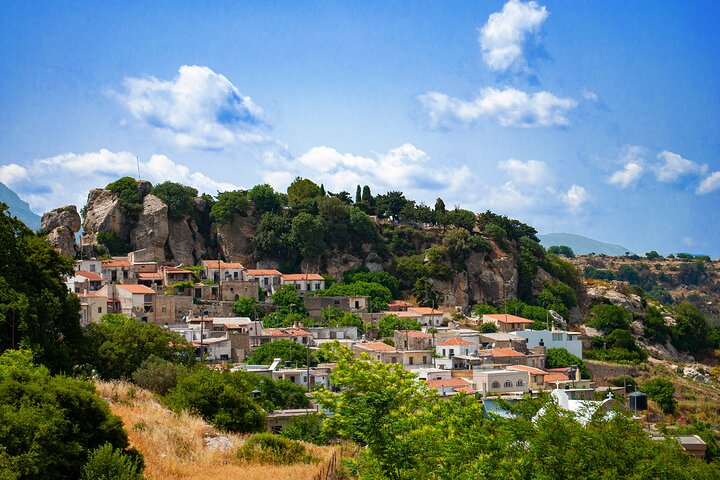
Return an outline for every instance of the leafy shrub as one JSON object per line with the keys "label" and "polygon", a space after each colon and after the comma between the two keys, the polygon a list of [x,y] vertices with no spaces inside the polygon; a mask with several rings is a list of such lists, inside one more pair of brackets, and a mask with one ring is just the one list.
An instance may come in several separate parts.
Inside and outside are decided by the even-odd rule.
{"label": "leafy shrub", "polygon": [[594,306],[591,310],[592,317],[589,324],[607,334],[617,329],[625,330],[629,330],[630,326],[630,313],[623,307],[614,305],[603,304]]}
{"label": "leafy shrub", "polygon": [[114,449],[110,443],[106,443],[90,453],[88,460],[83,467],[81,475],[81,480],[142,480],[142,463],[136,458],[131,457],[119,449]]}
{"label": "leafy shrub", "polygon": [[479,327],[479,331],[482,333],[496,333],[498,330],[497,326],[493,323],[489,322],[482,322]]}
{"label": "leafy shrub", "polygon": [[142,210],[143,198],[143,193],[139,188],[138,182],[134,178],[126,176],[119,179],[107,185],[106,189],[110,190],[118,196],[120,205],[127,215],[136,220],[138,215]]}
{"label": "leafy shrub", "polygon": [[354,326],[361,329],[363,325],[362,317],[356,313],[352,312],[345,312],[335,307],[328,307],[322,310],[322,320],[320,323],[324,326],[335,326],[339,327],[348,326]]}
{"label": "leafy shrub", "polygon": [[293,365],[306,366],[306,362],[308,357],[309,348],[296,342],[285,340],[280,340],[263,344],[253,350],[252,355],[246,359],[246,364],[267,365],[271,364],[274,358],[280,358],[284,361],[291,361]]}
{"label": "leafy shrub", "polygon": [[194,188],[170,181],[166,181],[155,186],[151,193],[156,196],[168,206],[168,214],[170,218],[179,219],[185,217],[191,217],[195,216],[196,212],[193,201],[198,195],[198,191]]}
{"label": "leafy shrub", "polygon": [[421,330],[421,325],[416,319],[400,318],[398,316],[390,314],[381,318],[378,323],[379,332],[381,337],[389,337],[393,336],[395,330]]}
{"label": "leafy shrub", "polygon": [[151,355],[149,358],[145,359],[139,367],[132,374],[132,379],[134,383],[141,387],[156,393],[163,395],[176,386],[180,376],[186,372],[186,367],[171,362]]}
{"label": "leafy shrub", "polygon": [[581,378],[587,379],[591,378],[589,372],[581,359],[570,353],[565,348],[548,348],[546,354],[546,368],[558,368],[574,366],[578,367],[581,374]]}
{"label": "leafy shrub", "polygon": [[499,312],[498,308],[488,304],[478,304],[473,307],[472,312],[474,316],[482,317],[482,315],[487,314],[494,314]]}
{"label": "leafy shrub", "polygon": [[323,429],[323,424],[324,414],[310,414],[310,415],[292,418],[287,426],[283,428],[280,434],[288,439],[308,442],[318,445],[324,445],[328,443],[328,435]]}
{"label": "leafy shrub", "polygon": [[347,296],[360,295],[368,297],[368,310],[371,312],[377,312],[385,310],[388,304],[392,299],[392,292],[386,287],[378,283],[359,281],[351,284],[337,283],[324,290],[317,291],[317,295],[322,296]]}
{"label": "leafy shrub", "polygon": [[110,254],[116,256],[125,255],[132,250],[132,247],[128,240],[124,239],[114,230],[98,232],[96,239],[99,244],[105,247]]}
{"label": "leafy shrub", "polygon": [[255,185],[247,194],[248,199],[254,203],[256,214],[260,215],[267,212],[279,212],[282,206],[282,198],[269,184]]}
{"label": "leafy shrub", "polygon": [[352,270],[345,273],[343,279],[344,283],[349,284],[359,282],[364,282],[377,283],[384,286],[389,289],[392,295],[392,298],[399,298],[400,294],[401,286],[400,280],[384,271],[374,272],[369,272],[366,268],[363,270]]}
{"label": "leafy shrub", "polygon": [[289,465],[297,463],[311,463],[317,460],[307,452],[304,445],[297,441],[268,433],[259,433],[251,437],[238,451],[238,458],[250,462],[255,462],[263,464],[282,465]]}
{"label": "leafy shrub", "polygon": [[217,225],[225,225],[231,223],[235,215],[246,216],[247,210],[249,204],[246,191],[241,190],[235,191],[223,192],[218,195],[217,200],[212,207],[210,211],[210,217]]}
{"label": "leafy shrub", "polygon": [[662,378],[657,378],[646,382],[642,385],[641,390],[648,395],[648,397],[656,402],[663,412],[667,414],[675,412],[676,403],[673,397],[675,390],[674,385],[669,380]]}
{"label": "leafy shrub", "polygon": [[247,317],[255,321],[255,313],[257,301],[254,297],[241,297],[233,303],[232,307],[232,311],[239,316],[243,317]]}

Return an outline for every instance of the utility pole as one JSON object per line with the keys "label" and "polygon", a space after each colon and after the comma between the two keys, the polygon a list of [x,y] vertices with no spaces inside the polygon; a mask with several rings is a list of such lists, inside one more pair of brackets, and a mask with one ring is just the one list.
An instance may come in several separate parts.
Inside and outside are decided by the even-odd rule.
{"label": "utility pole", "polygon": [[208,312],[207,310],[203,310],[201,313],[201,330],[200,349],[200,353],[201,361],[204,361],[204,352],[203,354],[204,346],[204,319]]}

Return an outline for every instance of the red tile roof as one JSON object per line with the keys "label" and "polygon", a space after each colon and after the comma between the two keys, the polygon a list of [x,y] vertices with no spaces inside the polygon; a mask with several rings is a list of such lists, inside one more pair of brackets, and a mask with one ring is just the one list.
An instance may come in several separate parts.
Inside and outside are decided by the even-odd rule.
{"label": "red tile roof", "polygon": [[244,269],[244,266],[240,263],[227,263],[221,260],[202,260],[202,265],[210,269]]}
{"label": "red tile roof", "polygon": [[188,274],[192,274],[193,272],[189,270],[184,269],[175,267],[164,267],[163,270],[168,273]]}
{"label": "red tile roof", "polygon": [[549,373],[544,376],[544,380],[546,383],[553,382],[570,381],[567,376],[567,375],[556,373]]}
{"label": "red tile roof", "polygon": [[102,267],[105,268],[109,268],[132,267],[132,264],[127,260],[104,260],[106,261],[102,261]]}
{"label": "red tile roof", "polygon": [[468,381],[463,378],[455,378],[436,380],[428,380],[427,385],[431,388],[454,387],[452,388],[458,387],[456,388],[468,387],[469,385]]}
{"label": "red tile roof", "polygon": [[466,386],[466,387],[453,388],[454,391],[457,392],[464,392],[470,394],[475,392],[475,390],[474,388],[470,386]]}
{"label": "red tile roof", "polygon": [[401,300],[394,300],[387,304],[390,306],[398,306],[409,307],[412,305],[411,304],[405,301]]}
{"label": "red tile roof", "polygon": [[524,357],[524,354],[512,349],[508,348],[498,348],[494,349],[490,349],[489,352],[493,357]]}
{"label": "red tile roof", "polygon": [[467,341],[457,337],[456,338],[452,338],[446,341],[439,344],[438,346],[454,346],[469,345],[473,345],[473,342]]}
{"label": "red tile roof", "polygon": [[269,328],[267,329],[263,329],[262,331],[262,335],[267,335],[275,337],[288,337],[291,335],[287,333],[280,329],[274,328]]}
{"label": "red tile roof", "polygon": [[482,316],[491,318],[495,320],[500,323],[513,323],[530,324],[534,323],[534,321],[517,316],[509,314],[485,314]]}
{"label": "red tile roof", "polygon": [[283,274],[282,273],[276,270],[268,269],[249,269],[245,271],[248,276],[280,276]]}
{"label": "red tile roof", "polygon": [[408,311],[392,311],[388,312],[383,312],[384,314],[389,315],[393,315],[399,318],[412,318],[416,319],[421,317],[422,315],[416,312]]}
{"label": "red tile roof", "polygon": [[545,375],[549,374],[546,371],[536,368],[528,366],[522,365],[513,365],[515,366],[510,366],[506,369],[520,371],[525,371],[533,375]]}
{"label": "red tile roof", "polygon": [[80,270],[76,270],[75,274],[83,277],[90,281],[102,281],[102,277],[96,273],[87,271]]}
{"label": "red tile roof", "polygon": [[163,276],[159,273],[152,272],[146,273],[144,273],[140,272],[142,273],[137,273],[137,278],[141,280],[162,280]]}
{"label": "red tile roof", "polygon": [[313,273],[309,273],[307,274],[282,274],[282,281],[321,281],[325,279],[321,275]]}
{"label": "red tile roof", "polygon": [[430,308],[431,307],[409,307],[408,310],[411,311],[419,313],[422,315],[441,315],[444,313],[442,310]]}
{"label": "red tile roof", "polygon": [[116,285],[118,288],[129,292],[135,294],[157,294],[154,290],[144,285],[136,284],[138,285],[132,284],[122,284],[120,285]]}
{"label": "red tile roof", "polygon": [[390,352],[396,352],[395,347],[389,345],[383,342],[368,342],[364,343],[359,343],[354,346],[369,350]]}
{"label": "red tile roof", "polygon": [[424,333],[420,331],[414,330],[398,330],[398,332],[409,337],[416,338],[420,338],[429,339],[433,338],[431,334]]}
{"label": "red tile roof", "polygon": [[303,330],[299,329],[292,328],[288,328],[283,330],[293,336],[312,336],[312,334]]}
{"label": "red tile roof", "polygon": [[104,295],[103,295],[96,293],[80,293],[79,292],[78,297],[83,298],[87,297],[100,298],[108,298]]}

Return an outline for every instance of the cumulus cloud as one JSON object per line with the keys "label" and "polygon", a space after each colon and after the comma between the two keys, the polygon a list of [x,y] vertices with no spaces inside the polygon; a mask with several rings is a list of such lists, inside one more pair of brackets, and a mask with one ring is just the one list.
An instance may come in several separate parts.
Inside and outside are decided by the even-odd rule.
{"label": "cumulus cloud", "polygon": [[570,98],[560,98],[546,91],[529,93],[510,87],[502,89],[489,87],[482,89],[478,97],[471,101],[467,101],[451,97],[441,92],[429,92],[417,97],[428,114],[432,127],[447,127],[456,124],[469,124],[484,118],[494,121],[502,126],[527,128],[538,127],[566,126],[570,124],[566,114],[577,106],[577,102]]}
{"label": "cumulus cloud", "polygon": [[[103,149],[99,151],[80,154],[68,153],[32,161],[25,169],[28,175],[12,184],[18,194],[29,203],[34,211],[41,213],[65,204],[84,205],[90,189],[104,186],[122,176],[136,176],[138,169],[137,159],[134,153],[124,151],[116,152]],[[152,155],[149,160],[140,162],[141,178],[149,180],[156,184],[168,180],[192,186],[203,192],[214,193],[220,191],[238,189],[234,184],[214,180],[199,172],[190,170],[187,166],[174,162],[164,155]]]}
{"label": "cumulus cloud", "polygon": [[623,189],[627,188],[635,184],[639,180],[643,173],[643,166],[637,162],[628,162],[622,169],[615,172],[609,178],[609,183],[617,186]]}
{"label": "cumulus cloud", "polygon": [[515,184],[521,184],[538,185],[550,181],[552,177],[552,173],[545,162],[534,160],[530,160],[526,162],[514,159],[509,159],[504,161],[499,162],[498,167],[506,172]]}
{"label": "cumulus cloud", "polygon": [[583,90],[582,92],[582,96],[587,100],[593,102],[595,102],[599,100],[599,98],[596,92],[589,90]]}
{"label": "cumulus cloud", "polygon": [[245,96],[224,76],[215,72],[208,67],[185,65],[180,67],[178,74],[172,81],[162,80],[152,76],[139,78],[127,77],[124,81],[125,92],[113,92],[134,118],[167,136],[180,147],[199,149],[223,149],[236,144],[263,142],[269,139],[262,131],[263,123],[263,110],[253,102],[249,96]]}
{"label": "cumulus cloud", "polygon": [[706,178],[702,180],[696,190],[696,193],[702,195],[710,193],[720,189],[720,171],[715,171],[710,175]]}
{"label": "cumulus cloud", "polygon": [[548,11],[545,6],[540,6],[534,1],[524,3],[518,0],[509,0],[500,12],[496,12],[490,15],[486,24],[481,28],[479,39],[484,60],[490,69],[501,72],[511,69],[518,71],[528,71],[528,66],[524,54],[524,47],[529,38],[538,34],[542,25],[549,15]]}
{"label": "cumulus cloud", "polygon": [[13,186],[17,182],[26,178],[27,176],[27,169],[17,164],[12,163],[5,165],[0,165],[0,182],[8,186]]}
{"label": "cumulus cloud", "polygon": [[584,187],[573,184],[562,196],[562,200],[571,212],[578,213],[586,202],[590,200],[590,196]]}
{"label": "cumulus cloud", "polygon": [[344,153],[330,147],[324,146],[315,147],[296,158],[279,159],[274,156],[267,164],[272,167],[264,174],[264,180],[277,188],[283,189],[297,176],[307,177],[324,184],[326,189],[335,192],[352,189],[358,184],[369,185],[376,191],[402,190],[412,198],[424,199],[422,192],[432,191],[434,196],[443,192],[447,193],[458,192],[471,180],[471,172],[465,165],[458,168],[439,168],[434,165],[428,154],[411,144],[407,143],[383,153],[367,156]]}
{"label": "cumulus cloud", "polygon": [[673,182],[682,176],[691,175],[701,175],[706,173],[708,168],[707,164],[700,164],[684,158],[679,154],[668,151],[663,151],[656,156],[664,162],[656,168],[656,177],[659,182]]}

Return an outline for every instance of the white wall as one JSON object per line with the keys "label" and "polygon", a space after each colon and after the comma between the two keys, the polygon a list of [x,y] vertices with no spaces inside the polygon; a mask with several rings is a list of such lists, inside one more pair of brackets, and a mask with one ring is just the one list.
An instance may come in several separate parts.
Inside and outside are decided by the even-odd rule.
{"label": "white wall", "polygon": [[525,330],[512,333],[527,339],[527,348],[533,348],[537,346],[542,338],[545,348],[564,348],[570,353],[582,359],[582,343],[578,335],[568,335],[566,331],[556,330],[557,331],[541,330]]}

